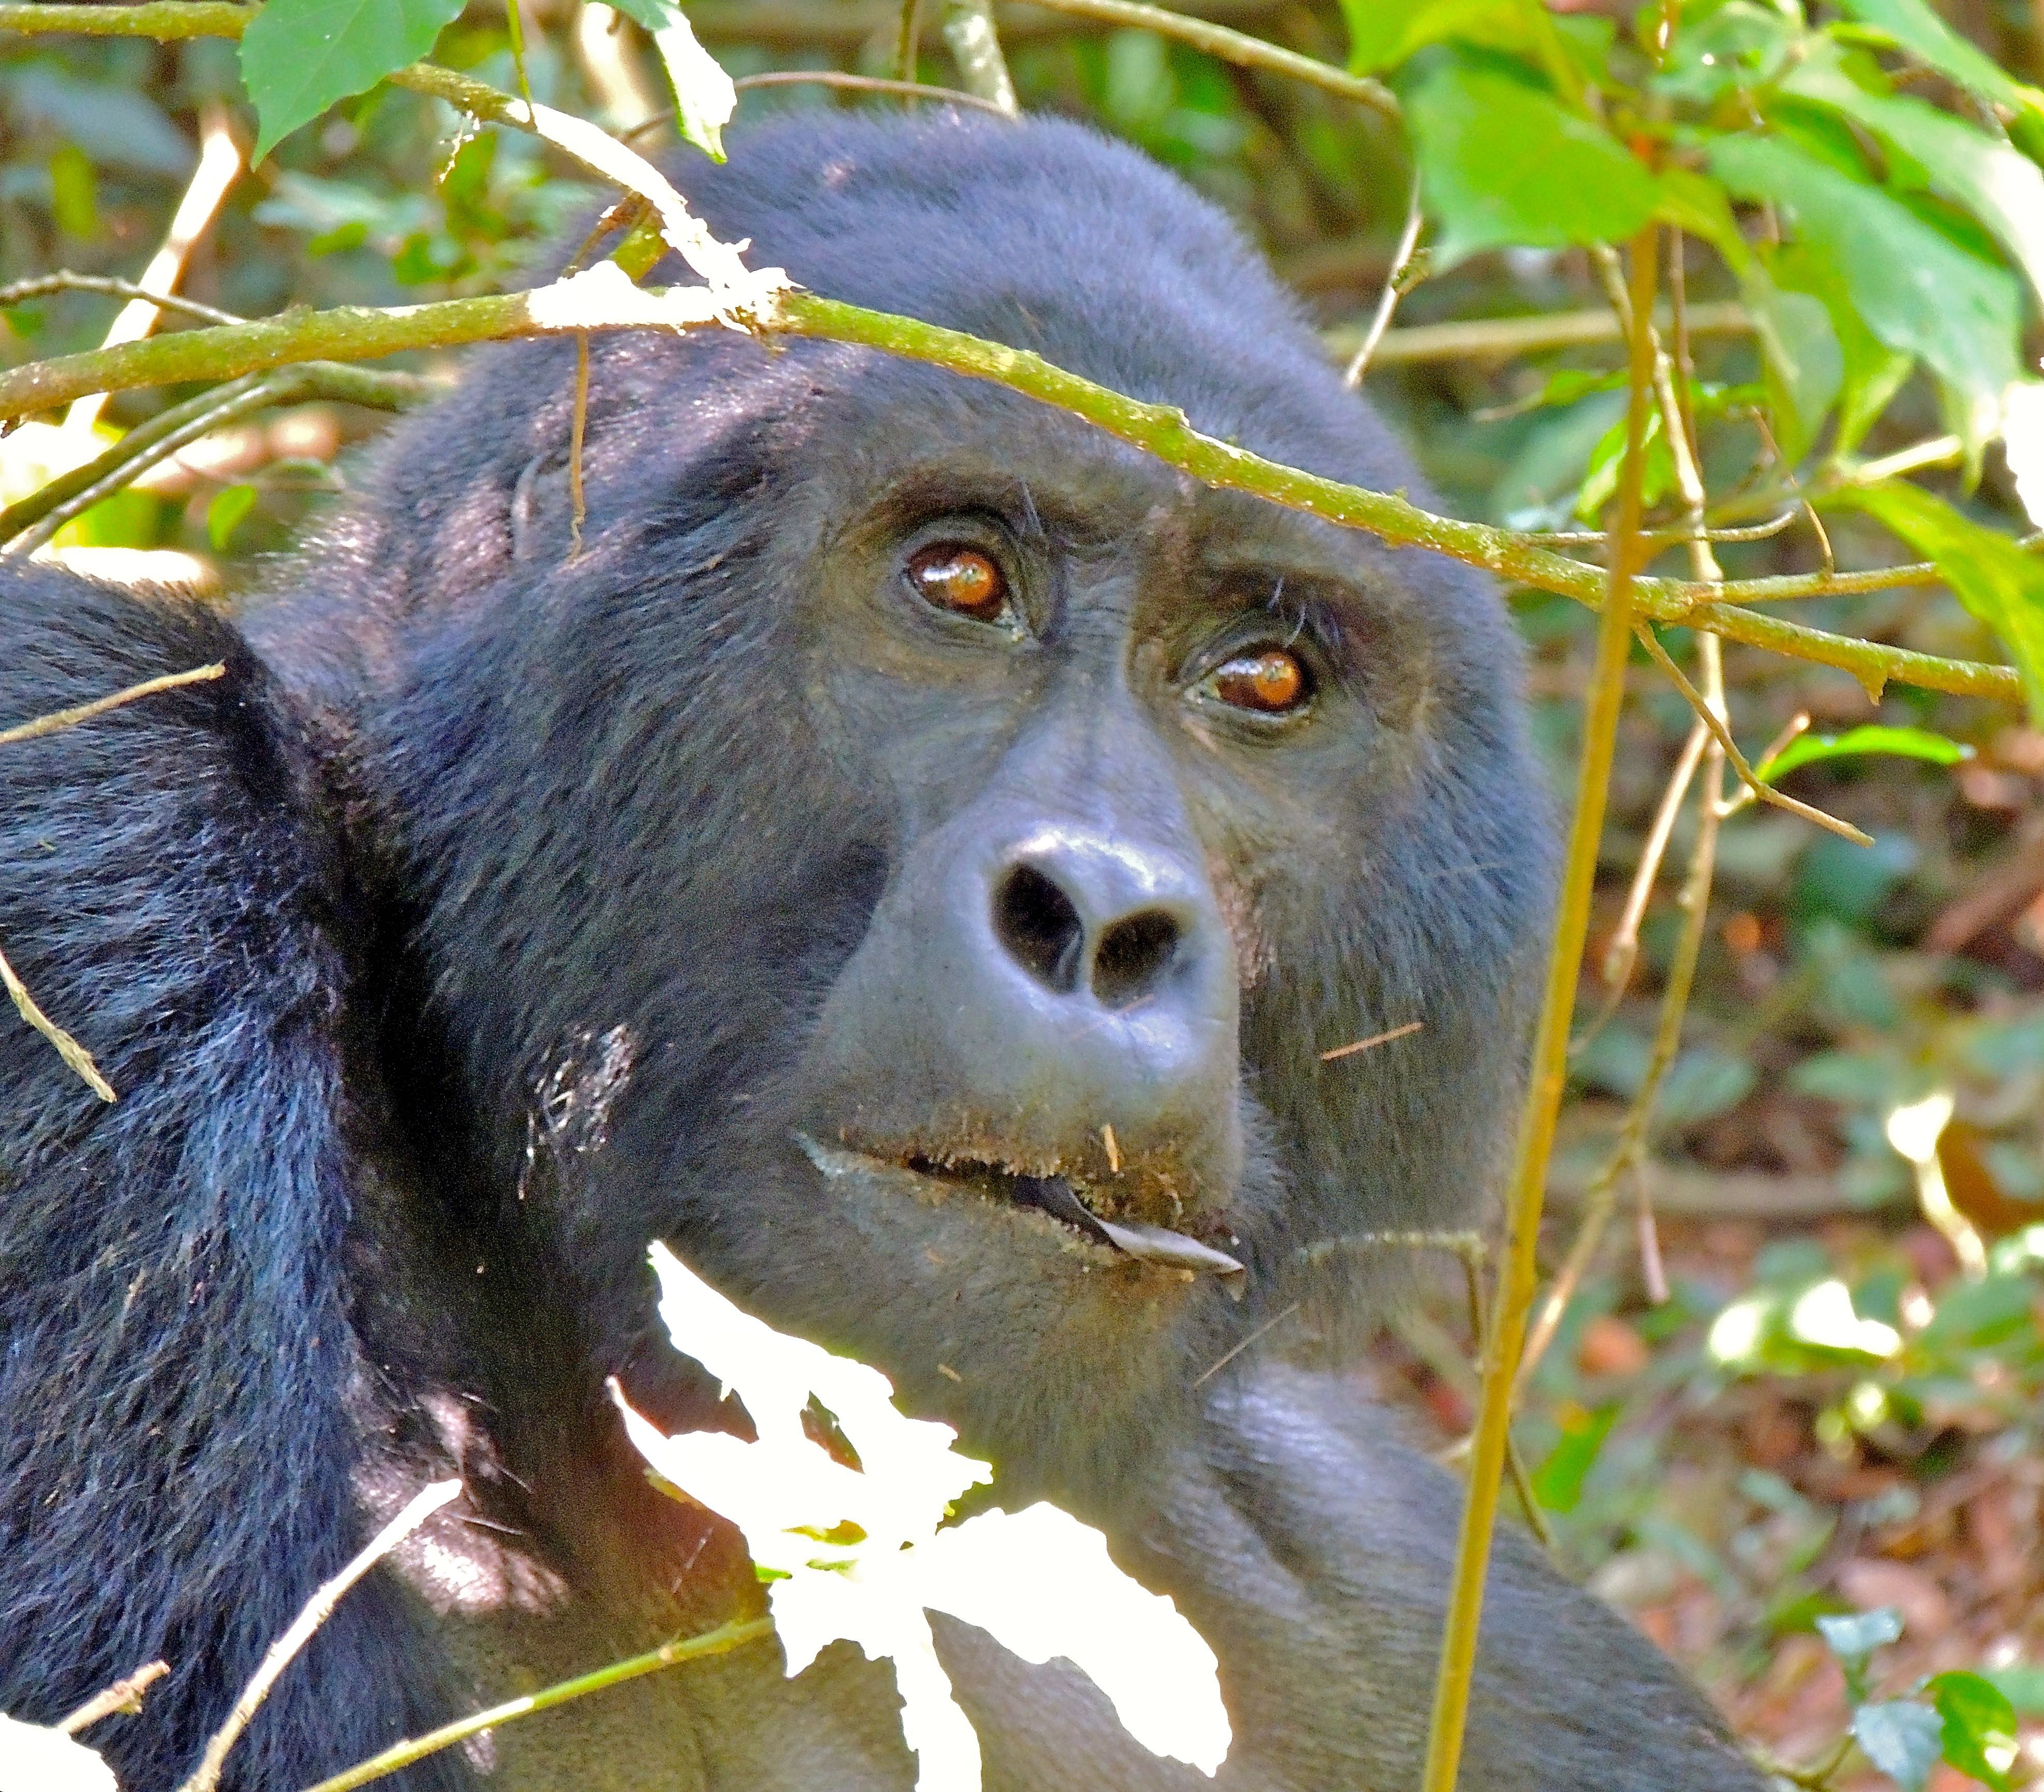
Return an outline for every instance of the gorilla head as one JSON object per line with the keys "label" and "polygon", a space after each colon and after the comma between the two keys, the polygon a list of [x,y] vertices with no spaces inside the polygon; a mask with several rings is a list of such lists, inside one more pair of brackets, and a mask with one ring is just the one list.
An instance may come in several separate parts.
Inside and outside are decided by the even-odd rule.
{"label": "gorilla head", "polygon": [[[456,404],[404,432],[357,509],[305,566],[312,587],[258,639],[299,683],[323,635],[320,684],[414,933],[431,1017],[451,1053],[422,1130],[463,1137],[488,1190],[521,1189],[555,1256],[540,1284],[628,1331],[644,1322],[645,1239],[659,1235],[755,1309],[884,1365],[914,1402],[953,1417],[1012,1475],[1120,1459],[1228,1345],[1298,1297],[1298,1247],[1343,1232],[1466,1224],[1488,1183],[1516,1071],[1523,972],[1543,920],[1546,818],[1516,712],[1517,656],[1493,595],[1474,575],[1241,495],[1208,490],[1079,421],[997,387],[842,346],[631,336],[594,344],[580,552],[572,545],[566,468],[574,351],[525,344],[483,356]],[[1071,127],[943,117],[923,124],[790,125],[742,137],[727,167],[690,163],[685,184],[713,227],[815,290],[1009,341],[1277,460],[1375,486],[1410,486],[1411,471],[1233,230],[1151,164]],[[542,1197],[520,1172],[538,1087],[591,1073],[591,1040],[612,1041],[604,1148],[575,1153]],[[1323,1064],[1321,1052],[1412,1020],[1423,1029],[1379,1051]]]}
{"label": "gorilla head", "polygon": [[[1067,414],[876,352],[716,333],[594,340],[585,452],[571,468],[576,345],[527,341],[477,356],[458,394],[402,426],[356,478],[357,494],[241,620],[0,564],[0,716],[29,715],[215,657],[230,675],[23,748],[0,793],[0,901],[10,953],[53,1011],[71,1017],[125,1098],[103,1111],[32,1036],[0,1038],[0,1260],[37,1266],[0,1290],[0,1707],[52,1717],[157,1654],[177,1668],[112,1752],[140,1786],[185,1771],[272,1635],[377,1517],[452,1467],[467,1497],[344,1605],[268,1701],[236,1758],[244,1787],[302,1786],[428,1722],[759,1605],[732,1532],[649,1490],[601,1389],[608,1374],[671,1428],[748,1422],[651,1332],[654,1236],[766,1320],[870,1361],[996,1466],[1005,1504],[1047,1491],[1087,1518],[1214,1644],[1238,1732],[1229,1792],[1379,1792],[1416,1778],[1458,1497],[1340,1375],[1302,1364],[1387,1290],[1308,1263],[1329,1239],[1470,1224],[1494,1176],[1548,885],[1547,813],[1521,732],[1514,642],[1493,592],[1461,567],[1191,482]],[[1380,488],[1412,484],[1407,463],[1229,226],[1139,156],[1069,126],[947,117],[762,129],[682,182],[717,231],[819,291],[1027,348],[1273,459]],[[792,1682],[763,1646],[517,1726],[477,1758],[501,1792],[582,1786],[898,1792],[912,1779],[887,1671],[840,1647]],[[1509,1533],[1498,1538],[1463,1784],[1504,1790],[1756,1786],[1701,1703],[1648,1646]],[[1178,1792],[1199,1780],[1135,1748],[1084,1682],[1020,1664],[955,1626],[939,1636],[1004,1792]],[[413,1770],[417,1788],[471,1782],[451,1752]],[[1323,1054],[1417,1021],[1377,1051]]]}

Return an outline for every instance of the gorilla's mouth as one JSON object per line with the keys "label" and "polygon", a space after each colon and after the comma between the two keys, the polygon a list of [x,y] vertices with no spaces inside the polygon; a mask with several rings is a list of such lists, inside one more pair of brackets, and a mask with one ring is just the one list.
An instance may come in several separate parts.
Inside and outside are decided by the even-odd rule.
{"label": "gorilla's mouth", "polygon": [[1106,1219],[1088,1204],[1085,1186],[1064,1175],[1032,1175],[998,1163],[977,1159],[942,1161],[923,1153],[910,1153],[897,1159],[820,1144],[798,1130],[793,1137],[826,1178],[879,1173],[936,1186],[933,1192],[970,1194],[1011,1209],[1041,1212],[1078,1236],[1113,1256],[1189,1272],[1231,1277],[1242,1275],[1245,1266],[1227,1253],[1183,1233],[1150,1224]]}

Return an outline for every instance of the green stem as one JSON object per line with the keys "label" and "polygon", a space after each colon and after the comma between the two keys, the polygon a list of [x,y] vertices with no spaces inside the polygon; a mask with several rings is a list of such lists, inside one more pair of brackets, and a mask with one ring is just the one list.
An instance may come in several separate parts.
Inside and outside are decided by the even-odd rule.
{"label": "green stem", "polygon": [[770,1618],[730,1622],[697,1636],[669,1642],[652,1651],[473,1714],[413,1739],[402,1741],[353,1767],[318,1782],[306,1792],[346,1792],[389,1775],[481,1732],[683,1663],[717,1655],[773,1633]]}
{"label": "green stem", "polygon": [[[1556,552],[1523,534],[1428,513],[1397,494],[1377,493],[1284,466],[1197,432],[1179,408],[1135,401],[1055,367],[1036,355],[943,328],[802,293],[784,293],[742,318],[760,333],[798,335],[871,347],[1001,384],[1077,415],[1212,486],[1238,490],[1374,533],[1389,544],[1436,551],[1512,581],[1601,608],[1606,576],[1602,569]],[[291,311],[245,325],[197,329],[33,363],[0,374],[0,418],[48,410],[88,393],[196,380],[218,381],[305,359],[358,359],[537,333],[528,294],[512,293],[385,310],[344,306],[324,312]],[[1706,627],[1725,638],[1848,671],[1872,690],[1891,681],[2011,702],[2022,700],[2019,675],[2010,667],[1948,659],[1828,633],[1739,607],[1738,602],[1862,592],[1936,580],[1936,567],[1927,563],[1865,572],[1726,583],[1637,578],[1631,586],[1636,612],[1655,621]]]}
{"label": "green stem", "polygon": [[966,90],[1012,117],[1018,112],[1017,99],[994,25],[992,0],[947,0],[941,29]]}
{"label": "green stem", "polygon": [[1368,106],[1389,118],[1399,118],[1402,111],[1397,97],[1378,81],[1351,75],[1334,66],[1241,32],[1136,0],[1032,0],[1044,10],[1125,27],[1149,29],[1195,47],[1220,60],[1240,66],[1263,68],[1281,74]]}
{"label": "green stem", "polygon": [[1583,743],[1558,915],[1520,1128],[1518,1154],[1506,1206],[1508,1242],[1484,1358],[1481,1396],[1472,1448],[1464,1513],[1438,1671],[1422,1792],[1454,1792],[1477,1653],[1485,1582],[1508,1450],[1513,1386],[1538,1279],[1535,1248],[1547,1167],[1567,1071],[1567,1047],[1589,914],[1630,645],[1633,582],[1639,556],[1646,421],[1654,398],[1652,305],[1656,283],[1658,233],[1650,225],[1631,244],[1633,318],[1626,451],[1619,481],[1619,517],[1610,537],[1612,560],[1585,709]]}

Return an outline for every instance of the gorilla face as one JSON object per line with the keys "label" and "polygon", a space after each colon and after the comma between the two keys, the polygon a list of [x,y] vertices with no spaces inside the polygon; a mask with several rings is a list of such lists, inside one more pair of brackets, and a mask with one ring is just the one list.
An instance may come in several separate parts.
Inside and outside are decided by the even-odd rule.
{"label": "gorilla face", "polygon": [[[659,1379],[642,1250],[655,1235],[765,1317],[870,1359],[1016,1475],[1069,1491],[1109,1482],[1231,1345],[1308,1293],[1299,1252],[1331,1235],[1466,1223],[1483,1192],[1513,1083],[1526,955],[1543,917],[1546,821],[1517,725],[1516,656],[1493,596],[1471,575],[1240,494],[1208,490],[1089,425],[999,388],[834,344],[603,339],[594,353],[582,551],[570,551],[562,453],[573,356],[561,344],[517,345],[481,362],[461,436],[414,425],[370,484],[377,533],[348,544],[371,604],[394,613],[391,690],[352,724],[420,912],[417,950],[455,1068],[413,1123],[428,1137],[482,1126],[484,1201],[517,1187],[512,1260],[545,1259],[532,1298],[560,1304],[597,1367]],[[947,128],[959,190],[1039,184],[990,223],[1033,236],[1033,252],[883,262],[920,224],[908,133],[838,127],[820,167],[797,133],[775,133],[691,186],[713,224],[812,286],[1022,343],[1278,459],[1381,486],[1412,477],[1241,245],[1154,168],[1077,133]],[[1104,287],[1100,221],[1147,206],[1189,264],[1146,277],[1162,315]],[[532,1154],[589,1079],[605,1040],[601,1147]],[[1321,1052],[1414,1020],[1423,1030],[1379,1052],[1324,1063]],[[439,508],[465,531],[460,554],[416,558]]]}

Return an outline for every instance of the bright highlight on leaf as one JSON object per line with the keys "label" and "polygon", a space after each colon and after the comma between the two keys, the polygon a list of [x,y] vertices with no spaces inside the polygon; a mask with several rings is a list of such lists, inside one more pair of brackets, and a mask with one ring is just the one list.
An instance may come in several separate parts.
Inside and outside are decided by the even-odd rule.
{"label": "bright highlight on leaf", "polygon": [[721,163],[725,159],[720,133],[735,113],[737,92],[728,75],[698,41],[684,13],[670,0],[615,0],[616,6],[648,31],[660,56],[677,101],[677,124],[683,137]]}
{"label": "bright highlight on leaf", "polygon": [[[976,1792],[982,1781],[979,1745],[936,1652],[927,1611],[943,1611],[978,1627],[1026,1661],[1069,1659],[1095,1680],[1138,1742],[1213,1774],[1231,1740],[1212,1652],[1166,1598],[1149,1593],[1113,1567],[1101,1534],[1046,1503],[1012,1514],[995,1509],[939,1530],[950,1506],[971,1485],[992,1480],[988,1465],[956,1453],[949,1426],[905,1417],[893,1406],[891,1384],[877,1370],[774,1331],[716,1293],[657,1241],[649,1252],[663,1292],[659,1309],[674,1345],[738,1392],[755,1425],[757,1443],[717,1432],[664,1436],[613,1390],[632,1440],[663,1480],[738,1525],[763,1579],[791,1678],[840,1638],[894,1663],[905,1740],[919,1757],[918,1792]],[[828,1411],[860,1464],[847,1467],[805,1434],[801,1417],[813,1400]]]}
{"label": "bright highlight on leaf", "polygon": [[97,1752],[56,1729],[31,1725],[0,1714],[0,1792],[117,1792],[115,1777]]}

